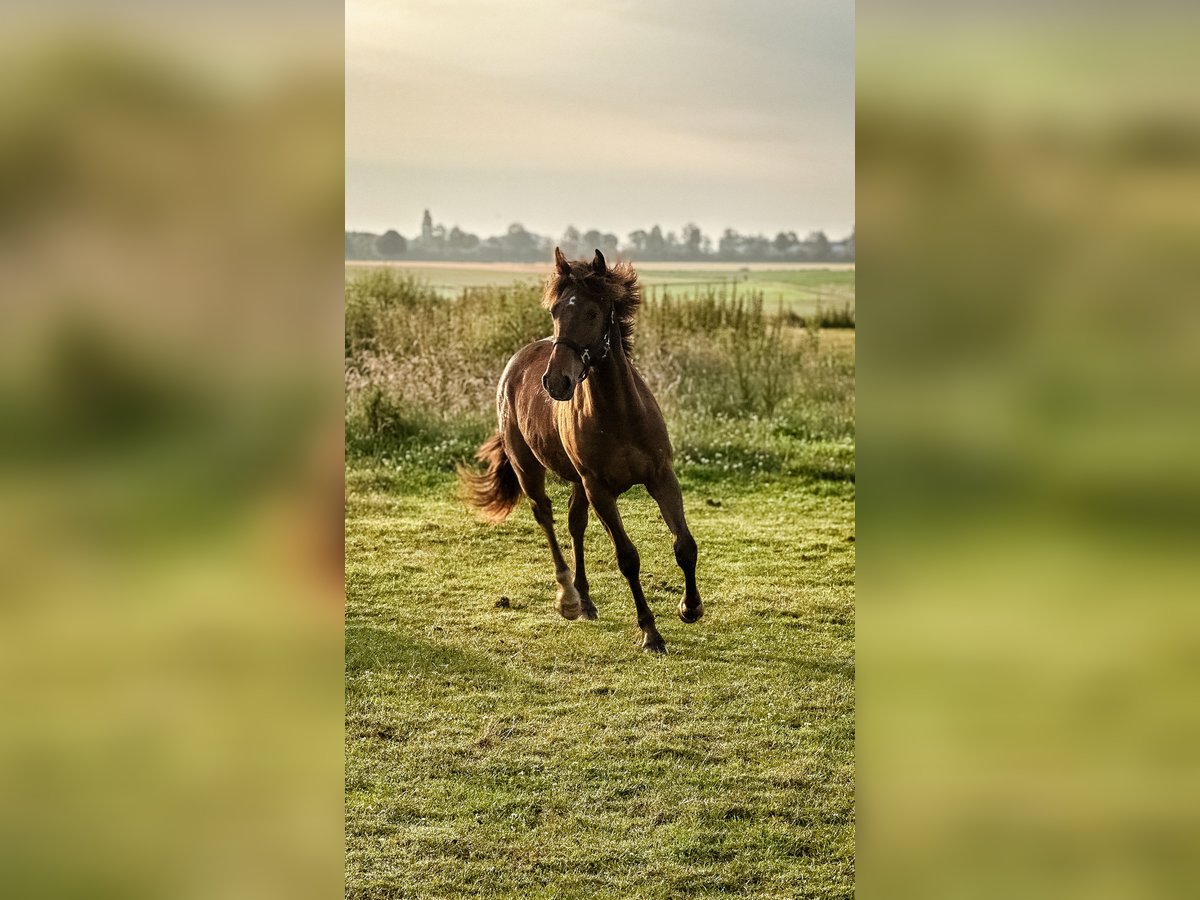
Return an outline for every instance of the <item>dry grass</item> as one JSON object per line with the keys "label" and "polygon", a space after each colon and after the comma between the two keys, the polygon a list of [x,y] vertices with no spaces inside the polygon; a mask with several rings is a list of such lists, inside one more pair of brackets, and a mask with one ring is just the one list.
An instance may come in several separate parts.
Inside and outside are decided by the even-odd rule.
{"label": "dry grass", "polygon": [[[663,407],[681,460],[708,467],[715,458],[725,473],[775,471],[841,478],[853,478],[854,394],[854,341],[809,321],[805,327],[766,307],[760,294],[711,289],[682,295],[663,290],[652,293],[640,314],[635,342],[635,361]],[[445,466],[465,457],[494,426],[494,390],[499,373],[516,348],[547,335],[550,323],[533,286],[466,289],[455,300],[440,299],[434,291],[388,269],[373,269],[351,282],[347,289],[346,338],[347,445],[353,455],[436,455]]]}

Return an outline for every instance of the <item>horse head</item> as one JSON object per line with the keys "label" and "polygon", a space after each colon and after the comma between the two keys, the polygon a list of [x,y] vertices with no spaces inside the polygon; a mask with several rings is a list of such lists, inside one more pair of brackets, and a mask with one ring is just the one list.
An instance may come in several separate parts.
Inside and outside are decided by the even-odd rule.
{"label": "horse head", "polygon": [[614,295],[614,286],[605,259],[598,248],[591,263],[581,261],[569,262],[558,247],[555,252],[555,272],[547,291],[547,302],[553,321],[553,347],[542,381],[543,386],[554,400],[569,401],[576,386],[584,380],[594,365],[608,356],[611,348],[612,334],[616,319],[617,299]]}

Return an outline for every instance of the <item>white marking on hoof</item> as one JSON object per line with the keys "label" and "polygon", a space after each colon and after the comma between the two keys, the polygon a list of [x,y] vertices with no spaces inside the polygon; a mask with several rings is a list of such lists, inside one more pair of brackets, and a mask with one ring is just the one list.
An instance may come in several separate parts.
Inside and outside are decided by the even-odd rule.
{"label": "white marking on hoof", "polygon": [[571,574],[567,572],[562,576],[556,576],[558,584],[556,603],[556,608],[565,619],[572,620],[579,618],[582,613],[582,601],[574,586]]}

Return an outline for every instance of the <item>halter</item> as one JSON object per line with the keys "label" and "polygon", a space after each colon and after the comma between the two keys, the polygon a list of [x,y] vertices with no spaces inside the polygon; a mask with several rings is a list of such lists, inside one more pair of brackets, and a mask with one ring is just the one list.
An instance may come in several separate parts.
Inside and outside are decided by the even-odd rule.
{"label": "halter", "polygon": [[615,307],[610,313],[610,326],[605,331],[601,348],[597,354],[593,348],[583,347],[569,339],[561,337],[555,338],[551,346],[564,345],[576,353],[583,365],[582,371],[576,383],[582,383],[588,375],[594,361],[598,362],[606,358],[610,351],[612,327],[615,323]]}

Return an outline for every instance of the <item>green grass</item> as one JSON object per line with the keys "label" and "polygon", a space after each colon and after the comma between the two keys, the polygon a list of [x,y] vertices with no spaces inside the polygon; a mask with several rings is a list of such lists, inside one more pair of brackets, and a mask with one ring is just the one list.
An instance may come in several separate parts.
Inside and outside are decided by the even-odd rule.
{"label": "green grass", "polygon": [[[697,464],[681,468],[690,524],[700,546],[699,582],[707,611],[700,623],[685,626],[673,613],[683,587],[665,527],[643,488],[621,498],[622,515],[642,557],[642,582],[670,651],[664,658],[640,652],[630,593],[615,567],[611,545],[593,515],[586,542],[597,622],[565,622],[553,609],[554,585],[548,550],[524,502],[508,523],[492,528],[473,519],[456,500],[453,478],[445,465],[378,458],[353,460],[347,473],[346,741],[347,897],[360,898],[481,896],[522,898],[851,897],[854,890],[854,485],[848,478],[725,475]],[[564,548],[566,488],[552,488]]]}
{"label": "green grass", "polygon": [[[701,268],[671,268],[669,263],[651,263],[638,266],[640,280],[649,292],[667,287],[677,297],[712,289],[721,290],[736,284],[739,290],[748,289],[762,292],[765,305],[773,311],[782,303],[783,310],[801,315],[811,314],[820,306],[827,309],[855,305],[855,272],[853,268],[803,268],[769,269],[743,266],[737,263],[715,264]],[[403,263],[403,271],[428,284],[446,298],[457,296],[463,288],[537,284],[549,271],[549,263],[542,265],[467,263],[445,266],[424,265],[417,263]],[[347,264],[348,279],[371,265]]]}
{"label": "green grass", "polygon": [[719,289],[736,285],[739,291],[745,289],[761,292],[766,307],[774,311],[781,306],[784,311],[802,315],[814,313],[817,308],[840,308],[847,305],[853,308],[855,301],[855,270],[822,269],[756,270],[741,271],[735,263],[726,271],[666,270],[650,270],[639,273],[640,279],[651,292],[666,287],[676,296],[710,288]]}
{"label": "green grass", "polygon": [[[677,287],[641,309],[633,356],[667,416],[700,559],[699,580],[707,615],[688,627],[674,613],[683,586],[665,526],[642,488],[622,498],[622,516],[642,556],[643,584],[671,653],[662,659],[642,653],[630,595],[603,529],[593,520],[587,536],[589,575],[601,620],[568,624],[556,614],[550,552],[524,503],[504,526],[485,527],[458,504],[452,470],[494,427],[495,379],[515,348],[549,331],[536,289],[480,286],[449,297],[405,274],[375,268],[348,281],[346,305],[347,575],[347,896],[354,897],[848,897],[853,895],[854,825],[854,330],[806,327],[764,309],[764,297],[748,289]],[[564,544],[566,490],[552,488]],[[829,273],[788,272],[798,285]]]}

